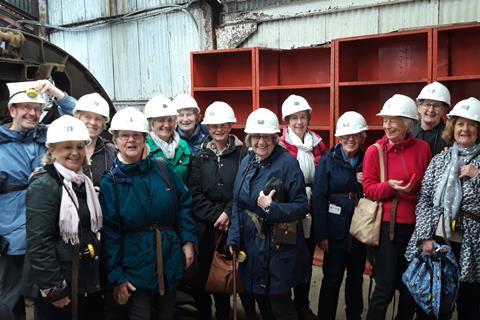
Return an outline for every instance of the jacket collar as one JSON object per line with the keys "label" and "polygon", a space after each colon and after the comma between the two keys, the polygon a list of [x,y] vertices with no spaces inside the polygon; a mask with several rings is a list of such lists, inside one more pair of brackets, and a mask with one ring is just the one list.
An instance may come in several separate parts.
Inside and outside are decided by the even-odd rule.
{"label": "jacket collar", "polygon": [[22,143],[36,142],[41,144],[45,144],[46,138],[47,126],[44,124],[38,124],[36,128],[26,131],[21,131],[11,130],[10,127],[11,123],[0,126],[0,144],[11,142]]}

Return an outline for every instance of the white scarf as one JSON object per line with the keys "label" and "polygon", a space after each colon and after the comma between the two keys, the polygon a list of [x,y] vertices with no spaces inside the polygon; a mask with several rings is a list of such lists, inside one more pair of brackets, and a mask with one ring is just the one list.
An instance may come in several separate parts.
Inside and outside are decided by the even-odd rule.
{"label": "white scarf", "polygon": [[178,146],[180,138],[179,134],[175,131],[174,132],[173,137],[170,143],[163,140],[157,136],[154,132],[150,132],[149,134],[153,141],[162,151],[167,159],[173,159],[175,155],[175,152]]}
{"label": "white scarf", "polygon": [[67,244],[70,243],[74,245],[79,243],[79,239],[78,232],[80,219],[79,218],[79,213],[77,209],[79,205],[77,197],[73,189],[72,183],[74,183],[78,186],[85,182],[86,198],[87,204],[90,214],[90,223],[92,232],[98,232],[102,227],[102,213],[100,205],[92,182],[81,170],[77,172],[72,171],[66,168],[57,162],[54,162],[54,166],[57,171],[63,178],[62,198],[61,199],[59,223],[60,233],[62,238]]}
{"label": "white scarf", "polygon": [[313,134],[309,130],[305,133],[303,142],[293,131],[287,128],[287,134],[292,144],[297,147],[297,160],[299,163],[302,172],[304,176],[305,183],[309,184],[313,182],[315,171],[315,160],[312,152],[314,145],[313,138]]}

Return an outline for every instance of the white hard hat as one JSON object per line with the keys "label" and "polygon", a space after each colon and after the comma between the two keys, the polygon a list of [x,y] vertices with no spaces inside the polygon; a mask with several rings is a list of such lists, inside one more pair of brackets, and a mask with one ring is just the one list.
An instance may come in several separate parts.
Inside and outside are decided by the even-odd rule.
{"label": "white hard hat", "polygon": [[220,101],[215,101],[206,108],[204,119],[202,123],[206,125],[211,124],[235,123],[236,123],[236,118],[233,110],[230,105],[224,102]]}
{"label": "white hard hat", "polygon": [[248,116],[245,127],[244,132],[248,134],[272,134],[280,132],[279,126],[279,122],[277,116],[271,111],[265,108],[260,108],[255,110]]}
{"label": "white hard hat", "polygon": [[84,141],[88,145],[91,141],[88,130],[84,123],[78,119],[73,117],[69,115],[65,115],[58,118],[51,123],[48,127],[46,138],[46,145],[48,146],[55,143],[67,141]]}
{"label": "white hard hat", "polygon": [[179,93],[173,100],[173,102],[177,110],[177,111],[182,109],[191,108],[196,109],[200,114],[200,109],[197,103],[194,98],[190,95],[186,93]]}
{"label": "white hard hat", "polygon": [[470,98],[459,101],[453,108],[447,116],[449,118],[453,116],[457,116],[461,117],[475,121],[480,122],[480,101],[474,97],[470,97]]}
{"label": "white hard hat", "polygon": [[368,127],[365,118],[360,114],[356,112],[352,111],[348,111],[339,117],[337,121],[335,135],[336,137],[354,134],[364,131],[368,130]]}
{"label": "white hard hat", "polygon": [[414,100],[407,96],[400,94],[395,94],[385,102],[381,111],[376,116],[399,116],[409,118],[414,120],[418,120],[417,108]]}
{"label": "white hard hat", "polygon": [[282,118],[284,121],[286,117],[297,112],[304,111],[312,112],[311,111],[312,109],[307,101],[304,97],[292,94],[283,102],[282,107]]}
{"label": "white hard hat", "polygon": [[136,109],[132,107],[128,107],[119,111],[113,116],[109,130],[113,135],[114,131],[123,130],[133,131],[147,133],[149,132],[148,127],[148,123],[146,118],[143,113]]}
{"label": "white hard hat", "polygon": [[109,104],[100,94],[96,93],[87,94],[80,97],[75,106],[74,114],[79,111],[83,111],[92,112],[100,115],[106,118],[106,122],[110,121],[109,120]]}
{"label": "white hard hat", "polygon": [[147,119],[160,117],[171,116],[177,116],[178,113],[174,105],[171,100],[166,97],[162,95],[156,95],[147,102],[145,106],[144,112]]}
{"label": "white hard hat", "polygon": [[421,100],[425,100],[425,99],[438,101],[446,103],[449,107],[451,104],[451,96],[449,91],[447,87],[446,87],[442,84],[438,82],[434,82],[425,86],[421,91],[416,99],[418,103]]}
{"label": "white hard hat", "polygon": [[37,89],[37,81],[23,81],[25,82],[20,82],[6,83],[9,91],[9,96],[8,107],[15,103],[34,103],[45,104],[45,100],[44,95],[39,93]]}

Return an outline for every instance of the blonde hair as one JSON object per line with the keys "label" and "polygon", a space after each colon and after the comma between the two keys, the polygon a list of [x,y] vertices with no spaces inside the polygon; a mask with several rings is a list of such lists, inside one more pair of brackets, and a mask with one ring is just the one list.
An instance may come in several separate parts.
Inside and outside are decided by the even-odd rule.
{"label": "blonde hair", "polygon": [[[86,111],[78,110],[74,112],[74,116],[78,119],[80,119],[80,116],[84,114],[86,113],[84,112],[88,112],[95,113],[91,111]],[[105,116],[100,115],[103,119],[103,125],[102,130],[106,130],[107,128],[107,118],[103,117]]]}
{"label": "blonde hair", "polygon": [[[53,143],[49,145],[47,150],[44,155],[42,159],[42,164],[44,165],[53,164],[56,160],[57,159],[53,156],[53,152],[56,146],[57,145],[62,142],[58,142],[60,143]],[[86,150],[85,151],[85,158],[84,156],[83,166],[90,165],[90,162],[87,156],[86,155]],[[86,148],[86,146],[85,144],[85,150]]]}

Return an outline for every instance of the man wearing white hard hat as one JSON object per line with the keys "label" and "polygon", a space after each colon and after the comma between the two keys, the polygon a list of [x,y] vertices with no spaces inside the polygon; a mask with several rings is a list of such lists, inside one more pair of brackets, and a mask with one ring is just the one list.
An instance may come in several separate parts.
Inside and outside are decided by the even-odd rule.
{"label": "man wearing white hard hat", "polygon": [[0,218],[0,242],[2,249],[0,256],[0,319],[5,320],[15,319],[14,309],[21,296],[21,284],[23,264],[26,246],[25,223],[25,196],[29,177],[33,170],[41,165],[41,160],[46,150],[45,145],[47,126],[39,123],[45,101],[44,94],[48,94],[56,99],[60,114],[71,114],[74,106],[74,99],[70,97],[46,80],[6,83],[9,90],[8,110],[12,119],[10,123],[4,123],[0,128],[0,206],[4,208]]}
{"label": "man wearing white hard hat", "polygon": [[177,120],[177,131],[182,139],[186,140],[190,147],[192,156],[196,155],[200,149],[202,144],[210,139],[208,128],[200,123],[200,109],[197,103],[193,97],[186,93],[179,93],[173,100],[174,106],[175,104],[178,113]]}
{"label": "man wearing white hard hat", "polygon": [[424,87],[416,99],[418,111],[420,118],[412,127],[411,132],[414,137],[427,141],[429,143],[433,156],[444,150],[447,144],[442,137],[442,133],[445,127],[443,120],[450,107],[451,99],[449,90],[442,84],[438,82],[434,82]]}
{"label": "man wearing white hard hat", "polygon": [[83,167],[84,172],[93,182],[95,186],[99,186],[104,172],[111,169],[113,165],[113,161],[116,156],[116,149],[113,143],[100,136],[105,129],[110,117],[109,115],[110,111],[108,102],[98,93],[91,93],[80,97],[75,106],[74,115],[86,125],[92,142],[87,147],[87,154],[88,164]]}
{"label": "man wearing white hard hat", "polygon": [[[376,284],[368,308],[367,319],[385,319],[387,308],[397,288],[400,292],[397,319],[412,319],[415,308],[414,301],[405,285],[401,281],[401,276],[407,267],[407,262],[404,256],[405,250],[415,226],[415,210],[423,176],[432,156],[428,143],[419,139],[415,139],[409,131],[414,121],[418,119],[417,108],[414,100],[402,94],[395,94],[385,102],[381,111],[376,115],[383,118],[384,137],[376,141],[376,145],[372,145],[366,150],[363,165],[363,189],[365,196],[374,201],[382,201],[383,211],[380,233],[380,244],[373,252],[374,275]],[[379,150],[383,150],[386,181],[381,181]]]}

